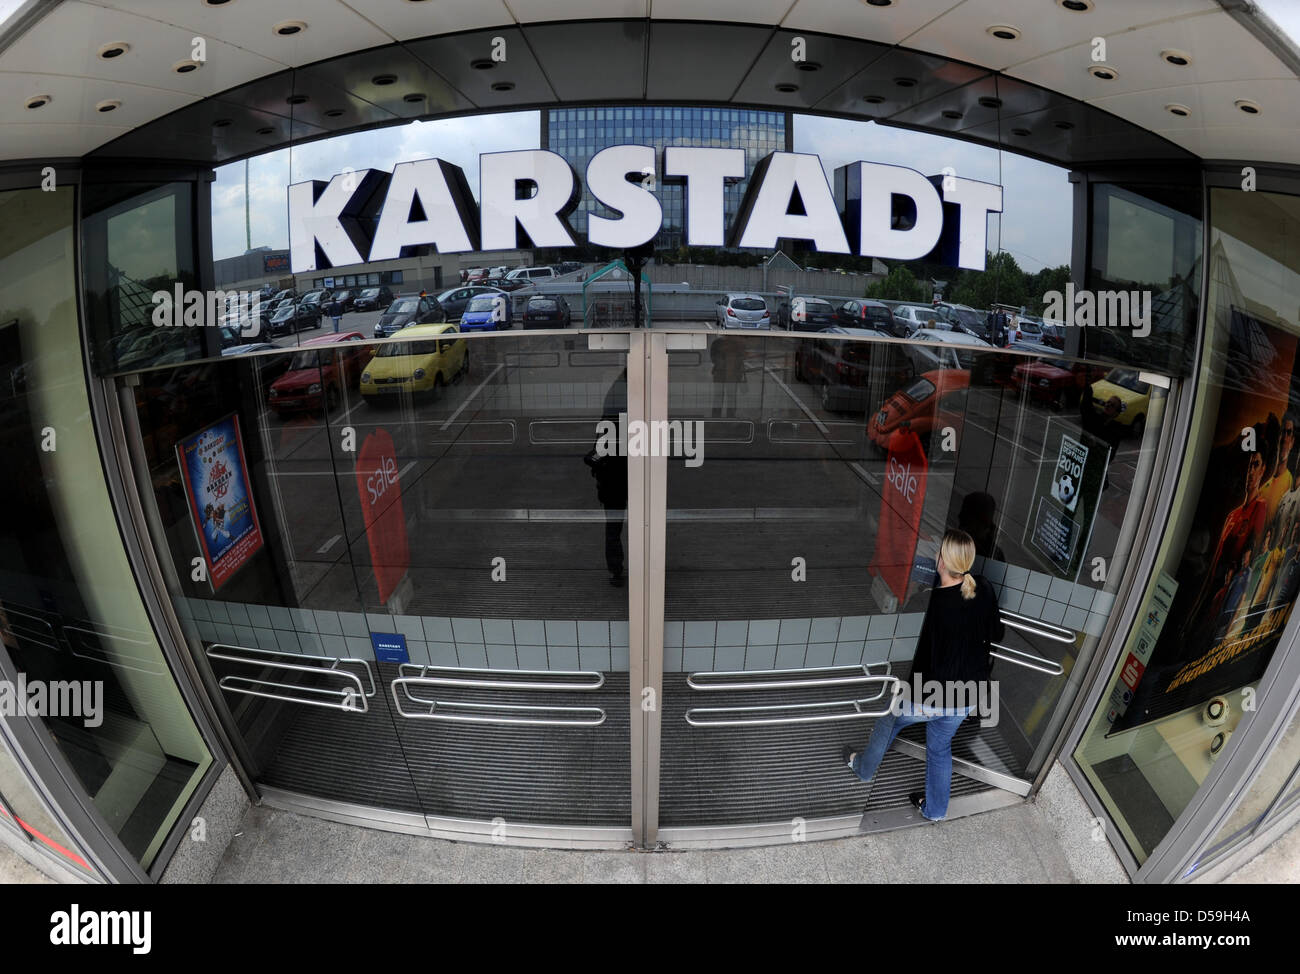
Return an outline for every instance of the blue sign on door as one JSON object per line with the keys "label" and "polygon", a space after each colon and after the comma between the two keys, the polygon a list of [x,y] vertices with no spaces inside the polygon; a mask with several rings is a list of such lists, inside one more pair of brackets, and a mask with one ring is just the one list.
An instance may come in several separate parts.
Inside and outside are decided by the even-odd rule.
{"label": "blue sign on door", "polygon": [[370,636],[375,655],[377,661],[397,663],[409,663],[409,656],[405,636],[399,633],[381,633],[371,632]]}

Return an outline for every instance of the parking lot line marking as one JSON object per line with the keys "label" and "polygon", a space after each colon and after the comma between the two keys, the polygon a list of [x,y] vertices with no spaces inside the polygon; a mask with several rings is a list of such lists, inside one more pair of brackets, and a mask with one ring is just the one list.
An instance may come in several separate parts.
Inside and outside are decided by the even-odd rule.
{"label": "parking lot line marking", "polygon": [[457,418],[461,413],[469,404],[495,376],[504,366],[499,364],[483,380],[465,400],[460,406],[443,424],[440,428],[440,431],[445,431]]}

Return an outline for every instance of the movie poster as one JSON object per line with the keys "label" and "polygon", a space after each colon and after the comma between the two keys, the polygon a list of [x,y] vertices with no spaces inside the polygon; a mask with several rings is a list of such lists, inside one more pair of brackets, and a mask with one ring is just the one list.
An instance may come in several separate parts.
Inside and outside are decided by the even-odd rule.
{"label": "movie poster", "polygon": [[179,442],[176,447],[187,500],[206,566],[208,579],[214,593],[264,545],[248,479],[242,440],[237,416],[232,415]]}
{"label": "movie poster", "polygon": [[1300,409],[1296,371],[1296,338],[1235,308],[1231,310],[1229,343],[1216,426],[1192,526],[1176,576],[1176,595],[1151,655],[1132,690],[1132,701],[1125,711],[1113,714],[1112,733],[1133,728],[1255,681],[1267,667],[1300,586],[1300,484],[1297,480],[1296,427]]}

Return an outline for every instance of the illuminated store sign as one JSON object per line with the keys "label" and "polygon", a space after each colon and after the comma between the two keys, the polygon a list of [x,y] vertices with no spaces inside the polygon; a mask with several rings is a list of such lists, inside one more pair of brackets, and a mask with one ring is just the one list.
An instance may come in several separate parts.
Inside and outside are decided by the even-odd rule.
{"label": "illuminated store sign", "polygon": [[[808,240],[818,251],[902,260],[920,259],[977,270],[985,268],[987,213],[1002,211],[1002,186],[949,175],[927,177],[906,167],[859,161],[835,169],[833,192],[817,155],[774,151],[756,165],[733,226],[724,227],[723,185],[745,178],[744,150],[677,146],[664,148],[660,167],[653,147],[621,144],[597,152],[587,167],[586,184],[598,201],[621,215],[615,219],[589,214],[588,239],[592,245],[629,249],[651,241],[660,230],[663,210],[652,189],[657,178],[685,185],[686,240],[690,246],[774,249],[782,238]],[[480,204],[476,207],[463,170],[442,159],[398,163],[391,174],[369,169],[289,186],[291,263],[295,273],[399,257],[422,245],[444,253],[575,246],[577,242],[568,221],[581,195],[577,174],[562,156],[546,150],[524,150],[480,155]]]}

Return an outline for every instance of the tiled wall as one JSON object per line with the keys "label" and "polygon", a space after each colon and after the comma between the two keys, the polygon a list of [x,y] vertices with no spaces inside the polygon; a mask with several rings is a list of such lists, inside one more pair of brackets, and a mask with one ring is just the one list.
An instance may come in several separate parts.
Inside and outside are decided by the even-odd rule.
{"label": "tiled wall", "polygon": [[[179,600],[178,611],[193,622],[201,639],[238,646],[334,657],[374,658],[369,632],[398,632],[405,635],[411,662],[446,666],[570,670],[627,671],[629,664],[627,621],[524,620],[434,617],[296,609],[193,598]],[[666,671],[777,669],[911,660],[923,617],[921,613],[728,621],[665,621],[664,657]],[[994,586],[1004,609],[1098,636],[1113,605],[1114,595],[1015,566],[989,561],[975,566]]]}

